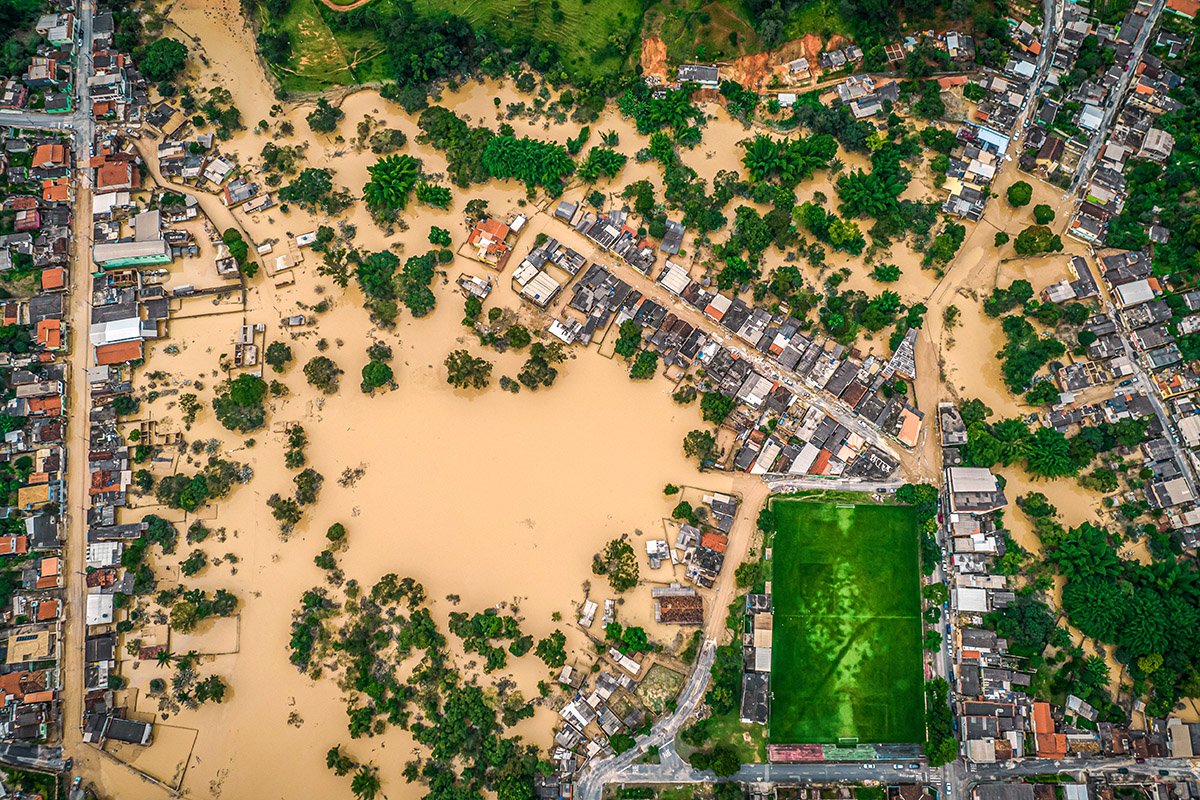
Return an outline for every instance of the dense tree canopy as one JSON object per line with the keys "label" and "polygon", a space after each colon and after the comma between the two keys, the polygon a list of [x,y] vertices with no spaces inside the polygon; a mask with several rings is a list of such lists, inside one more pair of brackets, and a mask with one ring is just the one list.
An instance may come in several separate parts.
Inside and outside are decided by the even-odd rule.
{"label": "dense tree canopy", "polygon": [[487,387],[491,378],[492,364],[484,359],[472,356],[467,350],[454,350],[446,357],[444,364],[447,370],[447,383],[458,388],[483,389]]}
{"label": "dense tree canopy", "polygon": [[1153,685],[1150,713],[1156,716],[1167,713],[1183,692],[1194,693],[1198,676],[1196,655],[1200,650],[1200,575],[1193,563],[1168,560],[1146,564],[1118,557],[1113,538],[1102,529],[1088,523],[1059,533],[1048,540],[1047,557],[1067,578],[1062,597],[1063,608],[1073,624],[1086,635],[1116,647],[1116,658],[1128,667],[1137,686]]}
{"label": "dense tree canopy", "polygon": [[137,62],[139,68],[148,79],[154,82],[169,81],[175,78],[185,67],[188,51],[186,45],[176,39],[166,37],[157,39],[139,52]]}
{"label": "dense tree canopy", "polygon": [[579,165],[578,174],[586,183],[594,183],[601,177],[613,178],[619,173],[628,159],[625,155],[606,147],[593,147],[589,152],[585,160]]}
{"label": "dense tree canopy", "polygon": [[745,151],[741,160],[754,181],[776,180],[782,185],[789,188],[810,177],[817,170],[829,167],[837,152],[837,142],[831,134],[821,133],[806,137],[780,140],[761,134],[740,143]]}
{"label": "dense tree canopy", "polygon": [[543,186],[551,197],[561,195],[563,188],[562,179],[574,171],[575,166],[564,146],[523,137],[519,138],[512,135],[499,135],[490,139],[484,147],[481,158],[483,167],[491,177],[503,179],[514,178],[523,182],[530,191]]}
{"label": "dense tree canopy", "polygon": [[1014,249],[1018,255],[1030,255],[1048,252],[1059,252],[1064,248],[1060,237],[1047,226],[1038,224],[1026,228],[1019,233],[1013,243]]}

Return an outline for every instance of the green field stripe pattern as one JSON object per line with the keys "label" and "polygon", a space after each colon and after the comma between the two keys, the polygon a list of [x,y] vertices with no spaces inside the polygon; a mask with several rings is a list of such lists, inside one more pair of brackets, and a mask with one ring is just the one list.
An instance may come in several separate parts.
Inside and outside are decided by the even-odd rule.
{"label": "green field stripe pattern", "polygon": [[776,499],[772,505],[777,530],[772,551],[772,593],[775,612],[772,660],[772,698],[769,736],[773,743],[836,743],[839,739],[856,737],[862,743],[915,743],[924,739],[923,678],[918,529],[914,510],[908,507]]}

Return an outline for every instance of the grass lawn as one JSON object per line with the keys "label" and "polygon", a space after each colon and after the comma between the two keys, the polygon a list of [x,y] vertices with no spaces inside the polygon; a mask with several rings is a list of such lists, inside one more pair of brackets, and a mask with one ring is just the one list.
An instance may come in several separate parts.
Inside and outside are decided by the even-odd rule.
{"label": "grass lawn", "polygon": [[833,743],[844,737],[855,737],[865,743],[916,743],[924,738],[922,637],[919,567],[919,537],[914,509],[905,506],[833,503],[779,498],[771,503],[777,527],[772,550],[772,592],[775,611],[771,689],[770,741],[777,743]]}
{"label": "grass lawn", "polygon": [[691,800],[695,795],[695,787],[688,785],[684,785],[661,789],[658,795],[658,800]]}
{"label": "grass lawn", "polygon": [[765,763],[767,759],[765,730],[761,725],[742,723],[736,711],[730,714],[714,717],[710,728],[712,742],[731,745],[736,749],[742,764]]}
{"label": "grass lawn", "polygon": [[317,91],[333,85],[347,85],[355,82],[341,45],[326,23],[317,7],[317,0],[293,0],[286,14],[279,23],[281,28],[289,34],[292,45],[292,54],[287,63],[274,67],[279,80],[287,90],[300,92]]}

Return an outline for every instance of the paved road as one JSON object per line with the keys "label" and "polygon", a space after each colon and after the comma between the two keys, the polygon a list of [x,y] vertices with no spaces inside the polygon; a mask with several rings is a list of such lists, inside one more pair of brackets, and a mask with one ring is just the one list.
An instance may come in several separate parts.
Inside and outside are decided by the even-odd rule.
{"label": "paved road", "polygon": [[73,129],[75,125],[75,114],[56,115],[37,112],[32,112],[13,110],[0,110],[0,126],[9,127],[30,128],[60,130],[65,129]]}
{"label": "paved road", "polygon": [[[1150,372],[1142,362],[1140,351],[1134,347],[1131,338],[1131,333],[1122,316],[1117,313],[1108,292],[1102,289],[1100,298],[1106,311],[1118,322],[1117,333],[1127,353],[1136,356],[1130,359],[1135,372],[1133,378],[1135,384],[1129,388],[1140,388],[1148,398],[1171,446],[1172,452],[1182,469],[1182,475],[1194,497],[1198,496],[1197,489],[1200,485],[1190,451],[1184,446],[1182,437],[1175,426],[1174,420],[1163,404]],[[1099,269],[1100,265],[1096,263],[1095,269]]]}
{"label": "paved road", "polygon": [[1133,52],[1129,60],[1114,97],[1107,103],[1101,126],[1091,138],[1090,143],[1079,163],[1073,180],[1065,197],[1076,193],[1085,185],[1091,174],[1102,147],[1107,137],[1107,133],[1130,88],[1133,77],[1165,4],[1166,0],[1155,0],[1144,25],[1135,41]]}
{"label": "paved road", "polygon": [[[1130,780],[1165,777],[1196,779],[1200,771],[1184,759],[1150,759],[1141,765],[1130,759],[1073,759],[1056,761],[1029,759],[1004,765],[971,765],[970,769],[961,761],[951,765],[960,779],[952,782],[950,797],[966,798],[974,784],[1053,773],[1068,773],[1083,781],[1089,776],[1102,774],[1118,781],[1126,776],[1117,771],[1125,768]],[[922,766],[915,769],[907,761],[898,763],[881,762],[870,766],[861,762],[745,765],[731,780],[749,783],[817,784],[877,781],[896,783],[936,783],[941,770]],[[633,765],[622,771],[616,783],[707,783],[716,780],[711,772],[699,772],[673,765],[665,770],[658,765]],[[600,796],[586,780],[577,786],[577,796],[582,800],[596,800]],[[671,757],[678,759],[672,750]]]}
{"label": "paved road", "polygon": [[1064,13],[1063,0],[1043,0],[1043,20],[1041,45],[1034,76],[1030,83],[1030,90],[1022,114],[1014,131],[1019,134],[1024,125],[1024,120],[1033,110],[1047,76],[1047,69],[1051,61],[1058,42],[1058,37],[1061,32],[1062,18]]}

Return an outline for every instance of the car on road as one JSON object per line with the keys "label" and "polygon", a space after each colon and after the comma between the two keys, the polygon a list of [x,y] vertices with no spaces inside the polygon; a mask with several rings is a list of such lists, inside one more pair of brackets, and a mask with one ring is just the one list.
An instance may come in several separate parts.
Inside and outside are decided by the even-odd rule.
{"label": "car on road", "polygon": [[910,763],[909,765],[909,769],[920,769],[920,765],[916,763]]}
{"label": "car on road", "polygon": [[1130,773],[1129,769],[1125,767],[1122,767],[1117,769],[1118,774],[1121,774],[1126,775]]}
{"label": "car on road", "polygon": [[896,770],[900,770],[904,769],[904,766],[900,764],[893,764],[893,769]]}
{"label": "car on road", "polygon": [[874,770],[877,767],[873,764],[867,763],[862,765],[864,769]]}

